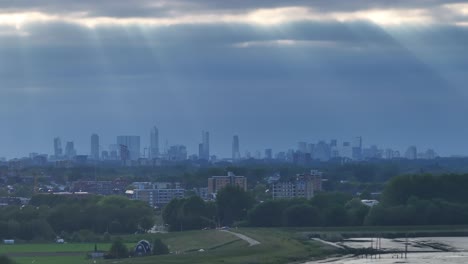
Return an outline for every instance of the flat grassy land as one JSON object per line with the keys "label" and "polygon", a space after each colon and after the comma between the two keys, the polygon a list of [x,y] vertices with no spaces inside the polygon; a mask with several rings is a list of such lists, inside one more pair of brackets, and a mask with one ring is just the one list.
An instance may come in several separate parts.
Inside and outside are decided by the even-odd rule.
{"label": "flat grassy land", "polygon": [[[94,243],[78,243],[56,244],[28,244],[0,245],[0,255],[5,254],[11,257],[20,264],[28,264],[32,263],[39,264],[80,264],[95,263],[93,260],[86,259],[86,253],[94,250]],[[124,236],[123,239],[128,242],[126,244],[131,251],[139,239],[146,239],[151,242],[156,237],[160,238],[169,246],[171,251],[178,254],[197,251],[203,249],[207,251],[224,248],[228,249],[232,249],[240,247],[246,247],[247,243],[228,233],[212,230],[207,230],[203,231],[192,231],[173,233],[149,235],[140,235]],[[98,250],[108,251],[112,243],[97,243]],[[113,261],[98,260],[96,263],[109,263]]]}
{"label": "flat grassy land", "polygon": [[[334,252],[334,249],[317,242],[302,240],[293,232],[288,232],[277,229],[261,229],[255,228],[253,229],[248,228],[244,229],[236,229],[231,231],[246,235],[262,243],[254,246],[249,246],[245,241],[239,240],[234,241],[217,248],[209,249],[203,252],[186,252],[181,254],[177,254],[162,256],[154,256],[139,258],[135,258],[131,260],[123,260],[121,264],[131,264],[170,263],[232,263],[287,263],[309,259],[323,257]],[[215,232],[224,233],[219,231],[209,231]]]}
{"label": "flat grassy land", "polygon": [[[30,253],[40,253],[51,252],[49,253],[58,252],[89,252],[94,251],[95,243],[71,243],[59,244],[53,243],[47,244],[24,244],[4,245],[0,245],[0,254]],[[106,251],[110,249],[111,243],[97,243],[98,250],[102,250]]]}
{"label": "flat grassy land", "polygon": [[[300,262],[306,260],[326,257],[330,255],[343,253],[326,245],[308,239],[309,235],[352,236],[368,236],[376,233],[393,235],[412,234],[419,236],[454,236],[468,234],[468,226],[413,226],[409,227],[351,227],[329,228],[246,228],[232,229],[231,231],[243,234],[260,242],[259,245],[249,246],[247,242],[229,233],[215,230],[204,230],[159,234],[130,235],[122,237],[131,250],[139,239],[146,239],[151,242],[154,238],[160,238],[168,245],[172,254],[163,256],[152,256],[118,260],[117,262],[122,264],[185,263],[221,263],[225,264],[244,263],[256,264],[269,263],[283,263]],[[86,264],[90,263],[105,264],[115,263],[117,260],[99,260],[95,261],[84,258],[86,253],[94,250],[94,243],[84,243],[82,244],[30,244],[0,245],[0,253],[9,255],[20,264]],[[98,249],[106,251],[110,248],[111,243],[98,243]]]}

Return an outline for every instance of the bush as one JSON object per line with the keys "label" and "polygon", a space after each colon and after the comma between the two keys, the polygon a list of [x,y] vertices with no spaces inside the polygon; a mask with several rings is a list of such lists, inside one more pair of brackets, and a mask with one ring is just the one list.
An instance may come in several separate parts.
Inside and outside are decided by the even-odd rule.
{"label": "bush", "polygon": [[153,241],[153,255],[165,255],[170,253],[167,245],[163,243],[161,239],[158,238]]}
{"label": "bush", "polygon": [[0,256],[0,264],[15,264],[15,262],[8,257],[6,256],[1,255],[3,256]]}
{"label": "bush", "polygon": [[127,258],[129,255],[129,251],[125,244],[123,243],[121,239],[118,239],[114,241],[111,247],[107,257],[110,258],[116,258],[118,259],[123,258]]}

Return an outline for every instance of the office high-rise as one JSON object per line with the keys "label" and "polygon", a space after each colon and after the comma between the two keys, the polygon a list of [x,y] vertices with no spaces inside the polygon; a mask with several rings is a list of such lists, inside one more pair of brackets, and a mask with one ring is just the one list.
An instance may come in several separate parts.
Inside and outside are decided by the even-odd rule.
{"label": "office high-rise", "polygon": [[239,137],[236,135],[233,136],[232,149],[232,160],[239,160],[240,158],[240,152],[239,141]]}
{"label": "office high-rise", "polygon": [[118,136],[117,139],[117,144],[122,150],[121,146],[125,146],[128,151],[128,157],[126,157],[130,160],[138,160],[140,157],[140,137],[138,136]]}
{"label": "office high-rise", "polygon": [[202,131],[202,142],[200,145],[199,149],[199,153],[200,159],[208,160],[210,159],[210,155],[209,136],[209,132],[207,131]]}
{"label": "office high-rise", "polygon": [[352,159],[357,160],[361,160],[362,158],[362,137],[358,136],[360,137],[355,137],[353,141],[352,148]]}
{"label": "office high-rise", "polygon": [[63,154],[63,150],[61,145],[61,141],[60,137],[56,137],[55,139],[54,137],[54,152],[55,158],[58,158],[62,156]]}
{"label": "office high-rise", "polygon": [[73,159],[76,155],[76,151],[74,147],[74,142],[72,141],[70,141],[66,143],[65,152],[65,156],[69,159]]}
{"label": "office high-rise", "polygon": [[91,151],[90,153],[91,159],[95,160],[99,160],[99,136],[96,134],[92,134],[91,137]]}
{"label": "office high-rise", "polygon": [[412,160],[418,159],[417,158],[417,150],[416,146],[410,146],[405,153],[405,158]]}
{"label": "office high-rise", "polygon": [[301,153],[307,153],[307,142],[298,142],[298,146],[297,150]]}
{"label": "office high-rise", "polygon": [[271,148],[267,149],[265,149],[265,156],[264,158],[268,160],[271,160],[273,157],[273,152]]}
{"label": "office high-rise", "polygon": [[150,158],[154,159],[155,158],[159,157],[159,131],[157,127],[156,126],[152,128],[150,134]]}

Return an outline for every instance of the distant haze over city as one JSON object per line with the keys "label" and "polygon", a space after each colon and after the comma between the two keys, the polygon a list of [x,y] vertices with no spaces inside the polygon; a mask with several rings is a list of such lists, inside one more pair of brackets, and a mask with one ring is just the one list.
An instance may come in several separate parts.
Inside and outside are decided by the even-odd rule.
{"label": "distant haze over city", "polygon": [[78,153],[89,154],[89,138],[92,133],[99,133],[103,147],[114,142],[117,135],[140,135],[142,147],[149,144],[149,131],[154,124],[160,128],[161,144],[186,144],[189,153],[197,153],[201,130],[211,131],[211,152],[221,157],[230,157],[232,135],[239,135],[242,152],[271,148],[275,151],[294,148],[298,141],[312,142],[331,139],[348,140],[355,136],[363,136],[363,144],[394,148],[403,151],[412,144],[421,149],[432,148],[442,155],[468,154],[467,90],[468,54],[468,5],[463,1],[400,1],[389,6],[388,1],[349,1],[345,5],[338,1],[241,1],[221,3],[206,0],[186,1],[140,1],[136,3],[120,0],[99,3],[67,1],[56,2],[8,1],[0,4],[0,155],[8,158],[26,156],[29,152],[52,153],[52,139],[58,135],[65,141],[74,141]]}

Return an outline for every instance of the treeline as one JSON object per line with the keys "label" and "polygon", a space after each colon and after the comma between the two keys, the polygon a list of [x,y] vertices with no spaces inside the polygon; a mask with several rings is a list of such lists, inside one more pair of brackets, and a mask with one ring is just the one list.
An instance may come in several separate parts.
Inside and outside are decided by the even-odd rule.
{"label": "treeline", "polygon": [[164,209],[162,213],[163,220],[169,227],[169,231],[179,231],[206,228],[206,227],[229,226],[237,222],[245,220],[248,210],[252,208],[255,202],[251,194],[235,186],[228,186],[217,193],[216,202],[206,202],[197,196],[181,199],[173,199]]}
{"label": "treeline", "polygon": [[427,175],[417,175],[399,176],[394,178],[387,184],[382,196],[382,203],[371,210],[367,218],[365,223],[369,225],[457,225],[468,224],[468,174],[450,174],[441,176]]}
{"label": "treeline", "polygon": [[48,240],[53,239],[57,236],[73,240],[77,240],[89,238],[96,234],[114,234],[133,233],[139,230],[148,230],[154,225],[154,212],[145,202],[130,200],[124,197],[110,196],[105,197],[93,196],[82,198],[74,198],[46,194],[48,195],[37,195],[32,198],[29,205],[20,207],[16,206],[12,206],[0,208],[0,237],[3,238],[27,240]]}
{"label": "treeline", "polygon": [[246,224],[250,226],[263,227],[294,227],[317,226],[351,226],[362,225],[370,207],[363,205],[359,199],[354,199],[349,195],[341,193],[319,193],[310,200],[301,199],[285,200],[274,200],[261,203],[252,209],[249,213],[247,219]]}
{"label": "treeline", "polygon": [[220,191],[215,202],[205,202],[198,197],[194,197],[173,201],[163,210],[163,219],[169,226],[171,231],[175,231],[236,224],[237,225],[260,227],[351,226],[374,225],[457,225],[468,224],[468,175],[410,175],[395,177],[388,182],[382,195],[381,203],[373,207],[369,207],[363,204],[360,197],[354,197],[348,194],[336,192],[325,192],[316,194],[312,199],[268,200],[256,204],[250,194],[234,187],[229,187]]}
{"label": "treeline", "polygon": [[301,199],[285,200],[272,200],[260,203],[254,206],[254,200],[250,194],[236,187],[229,186],[219,192],[215,202],[206,202],[195,196],[189,198],[172,200],[163,210],[163,219],[169,226],[170,231],[179,231],[211,227],[236,225],[262,227],[285,227],[314,226],[335,226],[362,225],[370,208],[361,203],[359,199],[354,199],[349,195],[341,193],[320,193],[310,200]]}

